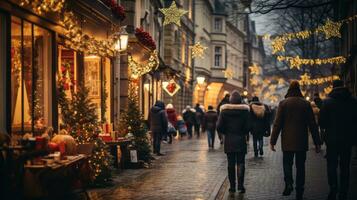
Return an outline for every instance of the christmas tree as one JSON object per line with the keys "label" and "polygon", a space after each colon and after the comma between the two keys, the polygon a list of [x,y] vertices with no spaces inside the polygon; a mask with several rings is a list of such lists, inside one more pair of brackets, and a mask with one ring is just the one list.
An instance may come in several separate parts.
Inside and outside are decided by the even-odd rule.
{"label": "christmas tree", "polygon": [[[88,95],[88,89],[81,84],[73,94],[71,99],[67,98],[65,83],[64,76],[59,80],[59,103],[61,110],[61,114],[63,122],[70,129],[70,133],[76,140],[79,144],[90,143],[94,143],[94,148],[91,156],[89,160],[89,166],[90,166],[93,183],[98,184],[102,184],[108,181],[111,176],[111,171],[110,164],[112,159],[107,146],[98,136],[100,129],[98,118],[96,111],[96,105],[92,102]],[[61,72],[66,74],[68,74],[65,70]]]}
{"label": "christmas tree", "polygon": [[130,80],[129,88],[128,103],[126,111],[122,113],[121,124],[121,129],[126,133],[130,133],[134,136],[133,143],[134,148],[137,150],[138,155],[138,159],[147,162],[149,162],[151,158],[151,151],[150,142],[147,136],[147,128],[146,128],[143,116],[140,111],[139,107],[138,98],[138,80]]}

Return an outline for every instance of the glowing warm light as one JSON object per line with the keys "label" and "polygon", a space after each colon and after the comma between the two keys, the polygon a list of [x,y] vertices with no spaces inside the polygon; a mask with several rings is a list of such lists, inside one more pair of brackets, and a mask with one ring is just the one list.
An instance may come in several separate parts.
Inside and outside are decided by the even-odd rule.
{"label": "glowing warm light", "polygon": [[205,82],[205,77],[201,76],[198,76],[196,79],[198,84],[204,84]]}
{"label": "glowing warm light", "polygon": [[167,8],[163,8],[159,9],[162,13],[164,16],[164,20],[163,25],[173,24],[171,23],[178,25],[176,26],[181,26],[181,25],[180,21],[182,16],[189,12],[182,9],[177,8],[175,1],[172,1],[172,2],[171,6]]}

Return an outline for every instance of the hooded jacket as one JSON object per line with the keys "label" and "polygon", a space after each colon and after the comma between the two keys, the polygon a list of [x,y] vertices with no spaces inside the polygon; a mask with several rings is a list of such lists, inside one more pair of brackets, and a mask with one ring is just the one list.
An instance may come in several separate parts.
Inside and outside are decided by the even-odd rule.
{"label": "hooded jacket", "polygon": [[151,108],[148,120],[149,124],[150,131],[157,133],[165,134],[167,132],[168,126],[168,122],[164,103],[160,101],[157,101],[153,107]]}
{"label": "hooded jacket", "polygon": [[348,147],[353,144],[357,144],[356,128],[357,128],[356,122],[357,116],[357,101],[345,87],[341,87],[337,88],[334,88],[329,95],[329,97],[324,100],[320,112],[320,118],[319,120],[321,128],[326,129],[326,144],[328,148],[333,148]]}
{"label": "hooded jacket", "polygon": [[202,126],[203,130],[206,130],[214,132],[216,131],[216,124],[218,119],[218,115],[216,111],[214,110],[208,110],[205,114],[203,120]]}
{"label": "hooded jacket", "polygon": [[196,118],[195,109],[189,108],[187,110],[186,108],[183,112],[183,118],[186,124],[189,125],[194,125],[198,122],[196,122]]}
{"label": "hooded jacket", "polygon": [[220,113],[217,124],[217,131],[225,135],[224,144],[224,149],[225,153],[237,152],[242,153],[247,153],[246,135],[248,135],[249,127],[248,121],[249,119],[249,106],[241,103],[241,98],[238,92],[233,92],[230,98],[230,103],[228,104],[222,105],[220,109]]}
{"label": "hooded jacket", "polygon": [[286,95],[286,99],[280,102],[274,123],[270,143],[275,146],[281,131],[281,135],[282,151],[308,151],[308,134],[310,129],[310,131],[315,145],[320,145],[321,141],[319,135],[318,129],[310,103],[301,97],[301,93],[297,90],[292,90]]}
{"label": "hooded jacket", "polygon": [[250,107],[250,131],[252,135],[257,136],[263,136],[265,132],[269,132],[270,134],[270,121],[269,117],[270,113],[269,108],[265,105],[259,102],[251,102]]}

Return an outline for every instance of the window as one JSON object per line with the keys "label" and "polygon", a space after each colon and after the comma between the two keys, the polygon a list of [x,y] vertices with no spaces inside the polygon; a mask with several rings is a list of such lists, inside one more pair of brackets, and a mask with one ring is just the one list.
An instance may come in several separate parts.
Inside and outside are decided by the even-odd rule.
{"label": "window", "polygon": [[215,67],[221,67],[222,57],[222,47],[215,47],[215,52],[214,63]]}
{"label": "window", "polygon": [[51,55],[52,49],[51,42],[52,34],[48,31],[33,24],[16,17],[11,17],[11,97],[12,101],[11,106],[11,121],[13,133],[22,133],[29,132],[37,134],[41,134],[50,123],[49,122],[51,111],[51,67]]}
{"label": "window", "polygon": [[214,25],[214,30],[218,32],[222,32],[222,19],[220,18],[215,18]]}

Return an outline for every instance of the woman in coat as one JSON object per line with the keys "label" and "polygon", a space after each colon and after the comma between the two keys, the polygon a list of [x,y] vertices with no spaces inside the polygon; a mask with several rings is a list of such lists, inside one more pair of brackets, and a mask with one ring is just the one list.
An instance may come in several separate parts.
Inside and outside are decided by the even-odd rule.
{"label": "woman in coat", "polygon": [[236,164],[237,166],[238,189],[241,193],[245,193],[244,183],[245,165],[245,156],[247,152],[246,136],[248,135],[249,127],[248,121],[249,117],[249,106],[242,103],[242,98],[238,92],[234,90],[230,97],[230,103],[225,105],[221,106],[221,110],[217,124],[217,130],[225,136],[224,143],[224,150],[227,155],[228,163],[228,176],[230,183],[230,193],[236,192]]}
{"label": "woman in coat", "polygon": [[[167,104],[166,109],[166,110],[168,121],[172,126],[173,127],[175,128],[173,129],[177,129],[177,116],[176,111],[173,106],[172,104]],[[172,142],[172,135],[176,133],[172,132],[168,132],[169,141],[168,142],[170,145]]]}

